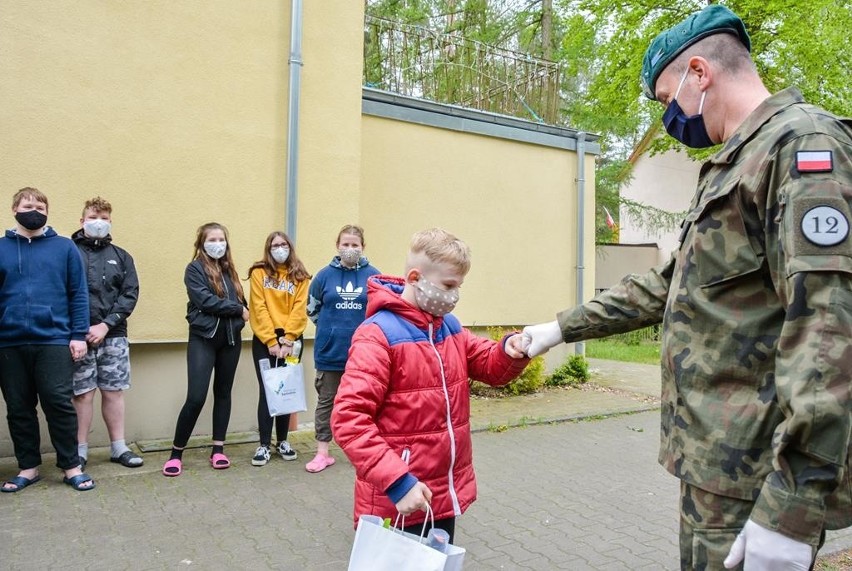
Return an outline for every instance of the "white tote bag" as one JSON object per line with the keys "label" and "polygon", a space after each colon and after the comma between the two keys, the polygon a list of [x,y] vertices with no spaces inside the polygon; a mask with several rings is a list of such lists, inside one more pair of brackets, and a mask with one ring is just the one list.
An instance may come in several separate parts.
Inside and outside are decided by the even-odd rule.
{"label": "white tote bag", "polygon": [[359,518],[358,524],[348,567],[348,571],[462,571],[465,549],[451,544],[447,545],[446,553],[439,551],[427,545],[423,536],[403,532],[395,528],[385,528],[379,517],[366,515]]}
{"label": "white tote bag", "polygon": [[287,364],[286,366],[278,367],[260,368],[270,416],[278,416],[307,410],[305,390],[303,375],[303,368],[301,364]]}

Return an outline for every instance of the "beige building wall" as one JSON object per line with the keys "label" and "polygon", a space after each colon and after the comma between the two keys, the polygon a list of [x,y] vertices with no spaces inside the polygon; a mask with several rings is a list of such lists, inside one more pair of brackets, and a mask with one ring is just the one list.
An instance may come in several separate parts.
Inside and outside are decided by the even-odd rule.
{"label": "beige building wall", "polygon": [[595,288],[598,292],[615,286],[626,276],[630,274],[642,274],[659,264],[659,248],[654,244],[608,244],[597,246],[596,251],[595,274]]}
{"label": "beige building wall", "polygon": [[[186,390],[186,299],[183,276],[198,226],[213,219],[228,226],[234,258],[242,276],[261,252],[266,234],[285,225],[290,3],[261,0],[230,2],[149,0],[123,2],[5,0],[0,6],[0,130],[4,135],[4,152],[0,154],[0,200],[24,186],[37,186],[50,197],[49,223],[66,236],[77,230],[83,201],[99,193],[114,204],[113,237],[135,257],[141,284],[140,302],[129,323],[134,387],[127,394],[127,441],[170,439]],[[304,1],[296,251],[314,274],[334,256],[337,231],[345,223],[360,223],[367,229],[367,255],[383,272],[400,274],[409,237],[416,230],[437,225],[456,233],[470,244],[475,258],[457,314],[470,326],[524,324],[552,319],[556,312],[574,303],[576,295],[577,152],[553,145],[421,125],[362,114],[361,70],[363,3],[348,0]],[[257,383],[251,363],[249,327],[245,327],[242,357],[235,382],[230,432],[256,430]],[[586,155],[585,298],[593,294],[594,155]],[[302,423],[312,421],[315,399],[309,325],[304,363],[309,410],[299,416]],[[109,438],[97,411],[90,444],[105,445]],[[196,426],[195,434],[210,434],[211,397]],[[0,427],[0,456],[13,453],[4,422]],[[5,210],[7,228],[14,223],[10,210]]]}
{"label": "beige building wall", "polygon": [[[196,228],[211,219],[228,225],[236,264],[243,275],[252,261],[259,258],[267,232],[284,228],[290,23],[290,2],[259,0],[228,2],[151,0],[122,2],[6,0],[0,6],[0,121],[4,144],[0,158],[0,198],[7,196],[4,228],[15,224],[10,211],[12,193],[24,186],[36,186],[50,198],[49,224],[66,236],[78,228],[83,201],[99,193],[114,204],[114,239],[134,256],[140,273],[141,299],[130,321],[134,388],[127,395],[127,439],[170,437],[186,391],[184,269],[191,257]],[[360,118],[363,3],[343,0],[304,3],[297,249],[312,272],[330,259],[336,229],[346,221],[357,220],[360,172]],[[257,388],[247,342],[235,385],[231,431],[254,429]],[[0,428],[0,455],[12,453],[4,422]],[[104,444],[107,435],[98,417],[91,443]],[[210,433],[208,403],[195,431]],[[308,395],[313,395],[308,371]]]}
{"label": "beige building wall", "polygon": [[[371,235],[370,254],[384,272],[401,275],[409,239],[416,230],[438,226],[453,232],[469,244],[473,257],[472,268],[461,291],[461,299],[455,314],[467,325],[507,325],[533,323],[554,318],[555,312],[575,303],[576,287],[577,154],[571,151],[369,116],[364,118],[361,218]],[[586,227],[587,259],[594,255],[593,220],[590,209]],[[593,279],[588,279],[587,288],[593,288]]]}
{"label": "beige building wall", "polygon": [[[476,114],[392,96],[390,109],[373,100],[382,98],[366,91],[362,146],[361,218],[370,235],[370,257],[384,273],[402,274],[408,241],[415,231],[434,226],[444,227],[469,243],[473,257],[472,268],[465,281],[456,314],[467,327],[514,326],[553,320],[557,312],[577,303],[578,264],[585,266],[582,280],[584,301],[594,296],[594,154],[600,151],[594,136],[584,156],[585,195],[582,263],[578,261],[578,157],[575,132],[487,114]],[[547,367],[554,368],[575,346],[562,345],[547,354]]]}
{"label": "beige building wall", "polygon": [[[687,211],[695,190],[701,163],[690,159],[685,152],[674,150],[652,156],[646,152],[638,158],[634,166],[630,182],[621,189],[622,196],[669,212]],[[660,247],[656,265],[666,262],[677,246],[680,228],[649,228],[632,219],[623,208],[620,214],[619,235],[619,242],[623,244],[638,244],[654,242]]]}

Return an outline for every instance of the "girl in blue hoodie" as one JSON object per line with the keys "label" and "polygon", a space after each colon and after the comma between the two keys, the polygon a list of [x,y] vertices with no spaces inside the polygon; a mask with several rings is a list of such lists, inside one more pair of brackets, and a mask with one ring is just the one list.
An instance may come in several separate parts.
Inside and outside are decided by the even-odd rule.
{"label": "girl in blue hoodie", "polygon": [[315,386],[318,396],[315,417],[315,426],[317,445],[317,455],[305,466],[308,472],[317,473],[334,464],[334,459],[329,453],[329,444],[332,439],[330,420],[333,404],[344,369],[353,333],[365,318],[367,299],[367,278],[380,273],[363,255],[365,244],[363,228],[355,225],[346,225],[339,232],[336,243],[338,253],[329,264],[317,273],[310,287],[307,311],[309,317],[316,326],[316,337],[314,347],[314,358],[316,371]]}

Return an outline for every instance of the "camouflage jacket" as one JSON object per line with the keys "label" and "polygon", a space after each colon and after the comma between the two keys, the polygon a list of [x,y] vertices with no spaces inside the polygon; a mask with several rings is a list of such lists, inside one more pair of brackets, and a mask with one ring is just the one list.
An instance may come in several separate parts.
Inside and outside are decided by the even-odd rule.
{"label": "camouflage jacket", "polygon": [[756,501],[750,518],[765,527],[816,546],[821,530],[852,526],[852,483],[850,479],[850,431],[852,427],[852,252],[852,123],[803,102],[800,92],[791,88],[767,98],[745,121],[717,154],[702,166],[695,198],[683,223],[679,248],[668,263],[643,275],[627,276],[621,283],[587,303],[557,315],[565,342],[602,337],[662,322],[662,411],[660,463],[675,476],[712,493]]}

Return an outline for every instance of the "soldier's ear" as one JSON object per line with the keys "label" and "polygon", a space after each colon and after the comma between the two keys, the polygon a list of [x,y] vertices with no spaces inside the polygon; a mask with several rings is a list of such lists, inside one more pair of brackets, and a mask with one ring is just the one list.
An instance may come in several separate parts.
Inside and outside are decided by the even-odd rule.
{"label": "soldier's ear", "polygon": [[706,91],[709,87],[713,85],[714,77],[714,71],[713,67],[709,61],[703,57],[697,55],[690,58],[688,65],[689,69],[698,77],[698,83],[700,91]]}

